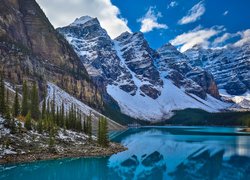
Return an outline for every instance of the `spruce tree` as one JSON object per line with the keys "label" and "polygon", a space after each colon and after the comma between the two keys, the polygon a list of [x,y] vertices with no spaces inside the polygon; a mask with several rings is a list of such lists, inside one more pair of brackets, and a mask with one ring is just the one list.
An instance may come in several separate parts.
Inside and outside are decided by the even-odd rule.
{"label": "spruce tree", "polygon": [[32,129],[31,122],[31,112],[29,111],[25,118],[25,124],[24,125],[27,130],[31,130]]}
{"label": "spruce tree", "polygon": [[109,146],[109,142],[108,131],[108,126],[107,119],[105,118],[103,118],[103,123],[102,127],[103,125],[102,129],[103,143],[104,148],[105,147]]}
{"label": "spruce tree", "polygon": [[37,128],[38,133],[42,134],[43,132],[43,119],[41,119],[38,121]]}
{"label": "spruce tree", "polygon": [[16,87],[15,93],[15,97],[13,105],[13,115],[14,117],[18,117],[18,116],[20,113],[20,107],[18,93],[17,89]]}
{"label": "spruce tree", "polygon": [[42,107],[42,117],[41,115],[42,119],[45,119],[46,113],[46,95],[43,100]]}
{"label": "spruce tree", "polygon": [[101,117],[99,117],[98,122],[98,128],[97,141],[100,146],[102,143],[101,130],[101,119],[102,121]]}
{"label": "spruce tree", "polygon": [[39,98],[38,91],[36,83],[33,83],[33,85],[31,95],[31,106],[30,108],[31,112],[31,116],[34,120],[38,120],[40,115],[39,104]]}
{"label": "spruce tree", "polygon": [[22,99],[21,108],[21,112],[22,116],[26,116],[29,110],[28,94],[28,89],[26,81],[23,82],[22,93]]}
{"label": "spruce tree", "polygon": [[5,113],[5,87],[2,73],[0,76],[0,114],[4,115]]}
{"label": "spruce tree", "polygon": [[6,104],[5,109],[5,115],[6,123],[6,127],[9,128],[11,127],[11,116],[9,106],[8,107],[9,101],[9,92],[7,89],[6,97],[6,101],[5,99]]}
{"label": "spruce tree", "polygon": [[107,147],[109,145],[108,132],[108,128],[107,119],[103,117],[99,117],[98,128],[98,144],[99,144],[104,147]]}
{"label": "spruce tree", "polygon": [[87,133],[89,137],[89,141],[92,141],[92,114],[90,111],[90,114],[87,118],[87,132],[89,133]]}
{"label": "spruce tree", "polygon": [[65,126],[65,118],[64,105],[62,101],[61,110],[61,115],[60,122],[60,126],[64,128]]}

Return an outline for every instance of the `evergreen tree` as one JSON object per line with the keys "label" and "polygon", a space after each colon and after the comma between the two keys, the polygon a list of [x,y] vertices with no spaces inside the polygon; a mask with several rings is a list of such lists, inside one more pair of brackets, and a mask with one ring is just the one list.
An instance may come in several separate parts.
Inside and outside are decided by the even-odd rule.
{"label": "evergreen tree", "polygon": [[90,111],[90,114],[87,118],[87,134],[89,137],[89,141],[92,141],[92,114]]}
{"label": "evergreen tree", "polygon": [[4,115],[5,113],[5,87],[2,73],[0,76],[0,114]]}
{"label": "evergreen tree", "polygon": [[63,127],[64,129],[65,125],[65,117],[64,119],[65,114],[64,109],[64,105],[62,101],[61,110],[61,114],[60,123],[60,127]]}
{"label": "evergreen tree", "polygon": [[6,101],[5,99],[6,104],[5,108],[5,112],[6,126],[7,128],[11,128],[11,117],[10,110],[8,104],[9,106],[9,92],[7,89],[6,97]]}
{"label": "evergreen tree", "polygon": [[97,134],[98,138],[97,136],[98,140],[98,144],[99,144],[104,147],[107,147],[109,145],[108,132],[108,128],[107,119],[103,117],[99,117],[98,128],[98,136]]}
{"label": "evergreen tree", "polygon": [[43,100],[42,107],[42,119],[45,119],[46,113],[46,94]]}
{"label": "evergreen tree", "polygon": [[98,128],[97,141],[100,146],[102,143],[101,130],[101,119],[102,121],[101,117],[99,117],[98,124]]}
{"label": "evergreen tree", "polygon": [[102,127],[103,125],[102,129],[103,143],[104,148],[105,147],[109,146],[109,142],[108,131],[108,126],[107,119],[105,118],[103,118],[103,123]]}
{"label": "evergreen tree", "polygon": [[31,112],[29,111],[25,118],[25,124],[24,125],[27,130],[31,130],[32,129],[31,124]]}
{"label": "evergreen tree", "polygon": [[22,126],[21,122],[18,121],[18,125],[17,123],[18,127],[18,133],[21,133],[22,131]]}
{"label": "evergreen tree", "polygon": [[55,101],[55,91],[53,91],[53,98],[51,102],[51,112],[53,120],[54,122],[55,120],[55,112],[56,114],[55,110],[56,112]]}
{"label": "evergreen tree", "polygon": [[21,108],[21,112],[22,116],[26,116],[29,110],[28,94],[28,89],[26,81],[23,82],[22,93],[22,99]]}
{"label": "evergreen tree", "polygon": [[86,135],[87,133],[87,125],[86,120],[87,122],[86,117],[84,117],[83,126],[83,130]]}
{"label": "evergreen tree", "polygon": [[18,116],[20,113],[20,107],[18,93],[17,89],[16,87],[15,93],[15,97],[13,105],[13,115],[14,117],[18,117]]}
{"label": "evergreen tree", "polygon": [[43,119],[41,119],[38,121],[37,128],[38,133],[42,134],[43,132]]}
{"label": "evergreen tree", "polygon": [[39,98],[38,91],[36,83],[33,83],[33,85],[31,95],[31,106],[30,108],[31,112],[31,116],[34,120],[38,120],[40,115],[39,104]]}

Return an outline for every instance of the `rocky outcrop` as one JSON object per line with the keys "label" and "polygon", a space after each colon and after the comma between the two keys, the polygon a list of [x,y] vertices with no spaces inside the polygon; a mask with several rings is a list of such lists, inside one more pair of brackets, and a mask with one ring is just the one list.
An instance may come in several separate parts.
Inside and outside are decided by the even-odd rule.
{"label": "rocky outcrop", "polygon": [[159,74],[153,63],[155,58],[157,58],[158,54],[150,48],[142,33],[137,33],[131,34],[127,32],[122,34],[113,41],[108,35],[106,31],[101,27],[99,22],[96,18],[92,18],[88,16],[83,16],[83,17],[76,19],[73,23],[66,27],[58,28],[58,30],[68,41],[74,48],[74,49],[87,69],[94,82],[105,91],[107,84],[119,86],[119,88],[133,96],[138,93],[144,96],[148,96],[155,99],[160,95],[160,92],[156,86],[161,86],[162,84]]}
{"label": "rocky outcrop", "polygon": [[141,32],[130,34],[132,33],[125,32],[115,39],[115,41],[119,47],[119,52],[122,60],[125,64],[133,73],[134,78],[141,82],[136,83],[137,87],[141,90],[140,94],[148,96],[155,99],[162,93],[158,89],[162,87],[163,83],[160,77],[159,73],[157,69],[154,65],[154,60],[158,57],[158,53],[149,47],[149,46],[142,33]]}
{"label": "rocky outcrop", "polygon": [[76,96],[84,102],[94,107],[98,108],[102,108],[102,98],[95,85],[93,85],[89,79],[88,73],[72,48],[64,38],[54,29],[37,3],[33,0],[2,0],[0,4],[0,56],[0,68],[4,73],[7,80],[16,84],[21,84],[24,79],[29,80],[37,80],[42,88],[47,80],[55,83],[59,86],[64,89],[72,95]]}
{"label": "rocky outcrop", "polygon": [[170,79],[174,82],[176,86],[181,87],[183,87],[187,93],[191,93],[196,95],[203,99],[205,99],[207,95],[207,93],[213,96],[214,97],[219,99],[220,97],[217,86],[212,75],[206,71],[201,68],[195,68],[187,62],[189,62],[189,61],[188,57],[179,52],[176,48],[169,43],[166,44],[158,49],[158,54],[159,52],[160,57],[156,62],[160,72],[167,75],[165,76]]}
{"label": "rocky outcrop", "polygon": [[250,60],[249,62],[250,56],[250,43],[247,42],[241,46],[229,46],[225,48],[219,49],[203,49],[202,47],[196,46],[191,49],[186,51],[185,54],[189,57],[189,61],[193,66],[200,67],[204,68],[214,76],[215,80],[218,85],[219,89],[225,89],[229,95],[241,95],[250,90]]}
{"label": "rocky outcrop", "polygon": [[57,29],[68,41],[73,47],[76,53],[77,53],[85,67],[86,67],[89,74],[97,86],[105,93],[107,83],[108,84],[120,84],[120,88],[129,93],[133,94],[137,88],[132,80],[132,76],[126,68],[120,64],[120,60],[116,52],[113,42],[105,30],[101,27],[99,22],[96,18],[92,18],[88,16],[83,16],[83,17],[76,19],[73,23],[68,26]]}

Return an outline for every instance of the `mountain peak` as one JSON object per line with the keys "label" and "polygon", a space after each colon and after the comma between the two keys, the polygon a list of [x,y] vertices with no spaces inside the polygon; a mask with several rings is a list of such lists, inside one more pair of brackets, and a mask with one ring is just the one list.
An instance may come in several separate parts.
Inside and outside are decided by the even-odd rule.
{"label": "mountain peak", "polygon": [[76,18],[74,22],[69,25],[72,26],[79,26],[83,25],[88,22],[94,20],[95,20],[99,23],[97,19],[98,18],[94,18],[89,16],[83,16],[79,18]]}

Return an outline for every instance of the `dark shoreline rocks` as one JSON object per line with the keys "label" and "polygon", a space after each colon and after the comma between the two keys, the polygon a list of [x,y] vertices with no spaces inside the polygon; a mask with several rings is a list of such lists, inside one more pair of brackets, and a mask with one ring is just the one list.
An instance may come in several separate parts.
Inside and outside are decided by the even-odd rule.
{"label": "dark shoreline rocks", "polygon": [[4,155],[0,160],[0,165],[3,165],[15,163],[26,163],[38,161],[43,160],[52,160],[64,158],[78,158],[97,157],[110,156],[117,153],[127,150],[127,148],[118,143],[111,142],[109,147],[106,148],[98,146],[97,144],[81,144],[78,146],[70,146],[62,152],[58,152],[56,151],[52,152],[51,150],[42,150],[39,152],[33,152],[22,154],[12,154]]}

